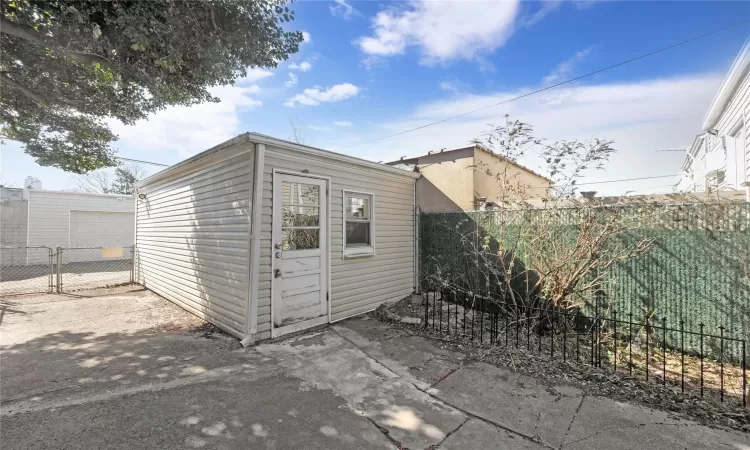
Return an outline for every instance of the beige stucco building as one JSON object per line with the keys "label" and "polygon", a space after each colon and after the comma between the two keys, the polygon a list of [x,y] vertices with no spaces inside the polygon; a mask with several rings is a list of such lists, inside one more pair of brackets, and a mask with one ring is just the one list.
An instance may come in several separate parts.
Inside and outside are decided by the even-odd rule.
{"label": "beige stucco building", "polygon": [[423,176],[417,181],[416,188],[417,202],[422,212],[464,211],[490,208],[505,201],[514,201],[543,198],[549,195],[551,184],[549,179],[521,165],[493,153],[480,145],[471,146],[449,150],[443,150],[412,158],[406,158],[388,163],[390,165],[419,172]]}

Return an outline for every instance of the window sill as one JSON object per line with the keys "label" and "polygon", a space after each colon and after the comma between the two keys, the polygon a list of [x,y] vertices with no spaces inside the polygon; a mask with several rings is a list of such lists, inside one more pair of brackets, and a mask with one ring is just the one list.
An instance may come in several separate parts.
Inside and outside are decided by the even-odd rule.
{"label": "window sill", "polygon": [[371,257],[375,256],[375,252],[373,248],[369,248],[355,249],[346,249],[343,251],[343,255],[342,259],[351,259]]}

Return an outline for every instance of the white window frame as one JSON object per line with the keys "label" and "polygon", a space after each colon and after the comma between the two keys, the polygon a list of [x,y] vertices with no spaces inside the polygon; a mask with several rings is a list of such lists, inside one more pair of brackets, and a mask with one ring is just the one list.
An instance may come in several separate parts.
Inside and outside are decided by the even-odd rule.
{"label": "white window frame", "polygon": [[[348,190],[342,190],[342,258],[345,259],[367,257],[375,256],[375,216],[374,212],[375,196],[373,193],[360,191]],[[347,248],[346,243],[346,233],[347,213],[346,208],[347,204],[346,199],[348,195],[355,195],[366,196],[370,198],[369,204],[370,230],[370,245],[366,246]]]}

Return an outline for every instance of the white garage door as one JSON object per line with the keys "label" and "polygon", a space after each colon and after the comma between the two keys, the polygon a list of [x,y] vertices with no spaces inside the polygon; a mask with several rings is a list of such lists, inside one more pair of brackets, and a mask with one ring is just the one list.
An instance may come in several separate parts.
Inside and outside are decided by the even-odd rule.
{"label": "white garage door", "polygon": [[132,246],[134,242],[134,213],[110,212],[71,211],[70,220],[70,247],[117,247]]}

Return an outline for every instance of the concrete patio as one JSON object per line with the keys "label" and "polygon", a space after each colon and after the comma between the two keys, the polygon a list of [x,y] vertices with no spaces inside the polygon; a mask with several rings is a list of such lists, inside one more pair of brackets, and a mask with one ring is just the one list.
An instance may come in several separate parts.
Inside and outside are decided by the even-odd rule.
{"label": "concrete patio", "polygon": [[548,449],[750,449],[750,437],[737,432],[715,430],[656,411],[601,398],[588,397],[573,387],[548,385],[502,368],[464,360],[464,355],[440,348],[434,342],[368,319],[355,319],[290,339],[244,349],[233,339],[201,326],[201,322],[148,291],[120,289],[80,296],[34,296],[7,298],[2,301],[0,385],[3,448],[175,448],[342,448],[466,449],[471,448]]}

